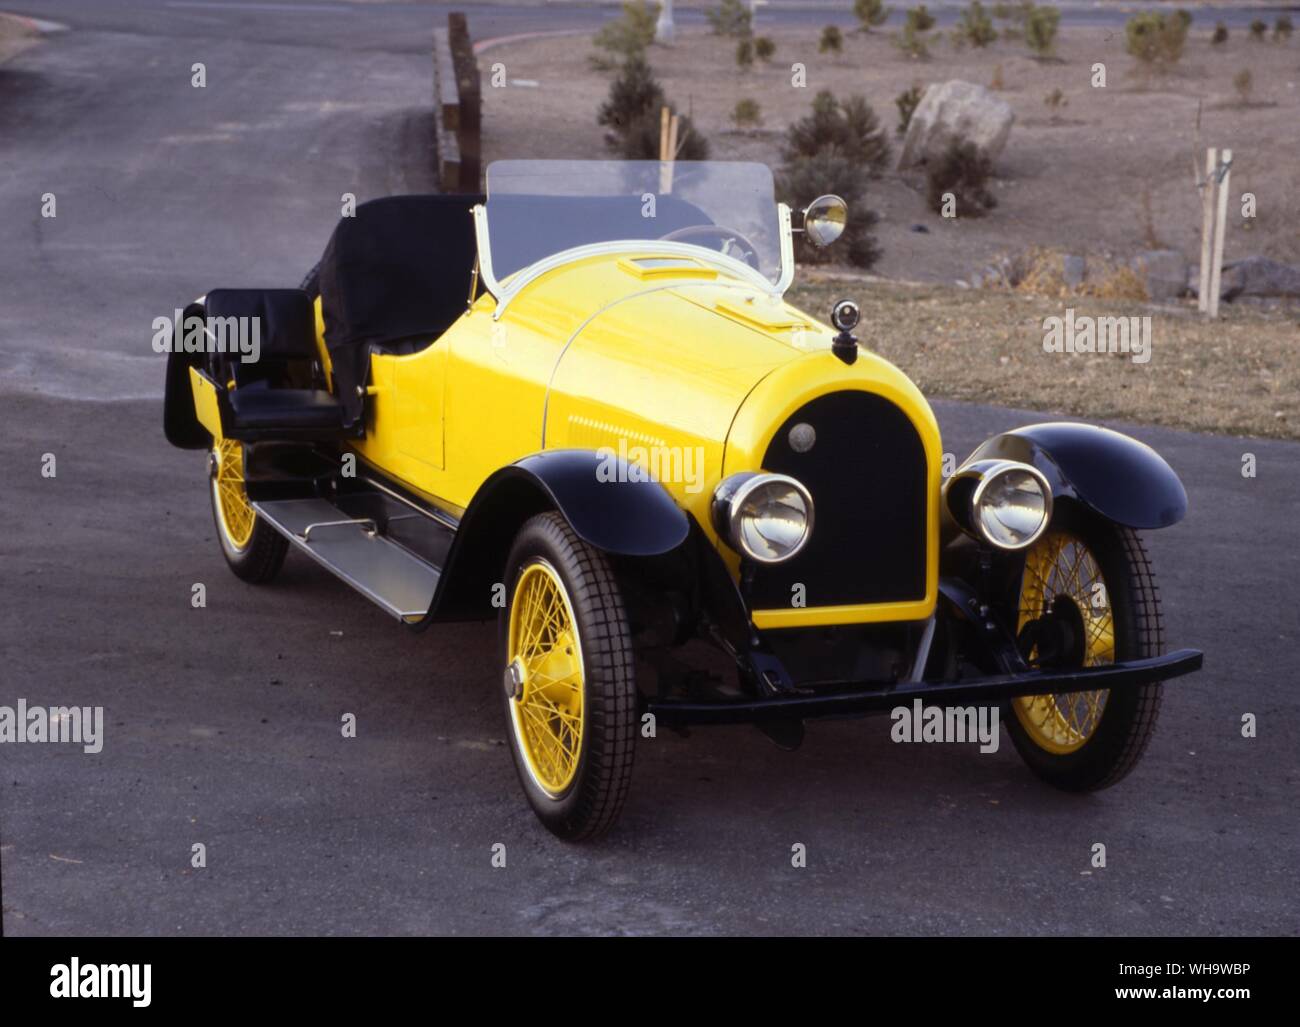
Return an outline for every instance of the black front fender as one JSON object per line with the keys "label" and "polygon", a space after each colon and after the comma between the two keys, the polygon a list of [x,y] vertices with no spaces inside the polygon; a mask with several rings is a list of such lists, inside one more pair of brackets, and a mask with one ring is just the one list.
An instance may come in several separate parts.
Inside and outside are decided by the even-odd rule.
{"label": "black front fender", "polygon": [[648,480],[612,456],[588,450],[553,450],[535,454],[498,470],[482,484],[466,510],[453,542],[431,612],[420,628],[435,620],[476,619],[496,615],[489,601],[493,583],[505,580],[505,561],[515,536],[527,518],[546,510],[557,510],[585,542],[613,556],[648,557],[669,553],[687,540],[691,521],[659,481]]}
{"label": "black front fender", "polygon": [[555,508],[563,514],[578,535],[589,544],[615,556],[653,556],[669,552],[686,540],[690,529],[688,517],[659,482],[646,479],[639,468],[634,468],[613,455],[587,450],[555,450],[535,454],[500,470],[484,486],[485,490],[496,478],[526,476],[537,487],[545,491]]}
{"label": "black front fender", "polygon": [[1186,515],[1187,495],[1178,475],[1154,449],[1122,433],[1087,424],[1063,422],[1029,425],[991,438],[972,453],[968,461],[993,458],[1019,461],[1033,466],[1046,476],[1056,498],[1065,497],[1075,500],[1115,523],[1138,529],[1162,528],[1175,524]]}

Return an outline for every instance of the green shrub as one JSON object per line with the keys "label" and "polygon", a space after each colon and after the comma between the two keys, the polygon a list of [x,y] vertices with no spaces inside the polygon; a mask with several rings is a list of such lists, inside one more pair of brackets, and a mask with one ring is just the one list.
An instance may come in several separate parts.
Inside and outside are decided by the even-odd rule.
{"label": "green shrub", "polygon": [[751,10],[740,0],[723,0],[717,7],[706,9],[706,17],[714,34],[737,38],[745,37],[752,34]]}
{"label": "green shrub", "polygon": [[[658,160],[660,155],[661,110],[668,102],[649,65],[640,57],[632,57],[623,67],[619,75],[611,84],[609,96],[598,111],[598,124],[612,129],[605,137],[606,145],[624,159]],[[707,141],[693,127],[689,118],[682,117],[679,124],[679,150],[677,157],[682,160],[703,160],[709,155]]]}
{"label": "green shrub", "polygon": [[646,0],[626,0],[623,5],[623,13],[621,17],[604,25],[596,34],[593,41],[596,47],[617,54],[626,59],[641,55],[654,40],[657,15],[648,6]]}
{"label": "green shrub", "polygon": [[839,54],[842,50],[843,37],[840,29],[834,25],[829,25],[823,28],[819,43],[819,53],[832,53]]}
{"label": "green shrub", "polygon": [[984,48],[997,40],[997,32],[979,0],[972,0],[968,7],[962,11],[953,33],[954,44],[960,47],[968,43],[977,48]]}
{"label": "green shrub", "polygon": [[754,47],[755,55],[762,61],[768,61],[773,57],[776,50],[776,44],[769,36],[759,36],[754,39]]}
{"label": "green shrub", "polygon": [[1293,26],[1291,18],[1287,15],[1283,14],[1278,16],[1275,22],[1273,34],[1274,41],[1281,41],[1290,37],[1293,31]]}
{"label": "green shrub", "polygon": [[1126,51],[1147,68],[1162,68],[1172,65],[1181,57],[1191,16],[1180,9],[1171,15],[1151,11],[1134,14],[1126,24]]}
{"label": "green shrub", "polygon": [[1026,45],[1038,56],[1047,57],[1053,54],[1055,47],[1061,13],[1058,8],[1050,6],[1030,6],[1023,21],[1023,34]]}
{"label": "green shrub", "polygon": [[844,260],[860,268],[870,268],[879,258],[881,253],[873,233],[879,217],[866,206],[870,179],[853,160],[828,148],[810,156],[798,156],[783,165],[776,176],[777,197],[796,211],[818,196],[829,193],[842,197],[849,204],[849,217],[844,233],[834,245],[826,249],[818,249],[807,243],[802,234],[795,236],[795,258],[802,263],[822,263],[831,260]]}
{"label": "green shrub", "polygon": [[824,151],[832,151],[851,160],[870,176],[879,176],[887,167],[890,160],[890,147],[885,131],[880,126],[875,112],[863,96],[854,95],[841,102],[828,90],[823,90],[812,100],[812,113],[793,123],[788,130],[782,156],[784,161],[790,162],[800,157],[810,157]]}
{"label": "green shrub", "polygon": [[1156,12],[1142,12],[1132,16],[1128,21],[1125,28],[1126,40],[1126,51],[1143,63],[1155,63],[1160,51],[1159,37],[1163,29],[1164,16]]}
{"label": "green shrub", "polygon": [[895,38],[894,42],[905,55],[917,59],[925,59],[929,57],[928,38],[922,33],[916,32],[911,26],[905,25],[901,35]]}
{"label": "green shrub", "polygon": [[897,134],[901,136],[905,134],[913,114],[922,96],[923,92],[919,85],[914,85],[909,89],[904,91],[897,96],[894,101],[898,111],[899,122],[896,130]]}
{"label": "green shrub", "polygon": [[1229,37],[1229,32],[1227,26],[1222,22],[1218,22],[1211,38],[1212,45],[1221,45],[1227,41]]}
{"label": "green shrub", "polygon": [[636,121],[648,115],[657,115],[666,102],[662,87],[655,78],[649,65],[642,57],[634,57],[626,62],[620,73],[611,84],[608,96],[598,111],[598,124],[611,129],[613,134],[605,136],[611,148],[616,146],[615,140],[622,137]]}
{"label": "green shrub", "polygon": [[1238,72],[1233,79],[1233,86],[1238,95],[1239,102],[1244,106],[1249,104],[1253,87],[1253,75],[1250,69],[1246,68]]}
{"label": "green shrub", "polygon": [[[623,160],[660,160],[661,120],[657,113],[645,117],[634,123],[613,149]],[[682,115],[679,120],[677,160],[694,161],[707,160],[709,156],[708,141],[695,129],[689,116]]]}
{"label": "green shrub", "polygon": [[1044,103],[1051,113],[1050,119],[1053,124],[1058,122],[1061,109],[1068,106],[1068,97],[1059,87],[1054,89],[1044,97]]}
{"label": "green shrub", "polygon": [[1023,0],[1017,4],[996,3],[992,9],[994,19],[1012,22],[1002,30],[1002,37],[1007,41],[1023,39],[1025,35],[1025,26],[1034,8],[1033,0]]}
{"label": "green shrub", "polygon": [[992,173],[991,161],[971,142],[955,138],[941,157],[930,164],[927,170],[927,203],[935,213],[942,213],[945,193],[953,193],[957,213],[959,217],[981,216],[996,205],[996,200],[987,189],[987,183]]}
{"label": "green shrub", "polygon": [[935,25],[935,20],[923,3],[917,7],[907,11],[901,35],[895,38],[895,42],[905,55],[920,59],[928,56],[928,44],[929,38],[926,34]]}
{"label": "green shrub", "polygon": [[1172,64],[1181,57],[1185,44],[1188,31],[1194,18],[1187,10],[1180,8],[1174,11],[1172,17],[1166,19],[1166,23],[1163,35],[1163,44],[1165,57],[1168,63]]}
{"label": "green shrub", "polygon": [[732,122],[739,128],[755,127],[762,122],[761,108],[758,102],[750,98],[743,98],[736,103],[731,116]]}
{"label": "green shrub", "polygon": [[743,37],[738,41],[735,54],[735,58],[737,65],[743,69],[751,67],[754,61],[754,46],[751,37]]}
{"label": "green shrub", "polygon": [[1264,40],[1267,30],[1267,24],[1261,19],[1254,19],[1249,26],[1251,38],[1260,41]]}
{"label": "green shrub", "polygon": [[884,23],[889,15],[889,8],[885,7],[882,0],[854,0],[853,11],[859,22],[859,32],[870,33],[872,29]]}

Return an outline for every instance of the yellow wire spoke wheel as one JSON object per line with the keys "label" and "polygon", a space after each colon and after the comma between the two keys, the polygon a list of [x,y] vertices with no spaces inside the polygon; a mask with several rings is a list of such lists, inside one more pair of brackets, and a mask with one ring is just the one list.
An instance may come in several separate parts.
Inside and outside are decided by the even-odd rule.
{"label": "yellow wire spoke wheel", "polygon": [[[1115,662],[1115,628],[1108,590],[1095,556],[1080,538],[1065,530],[1051,530],[1028,553],[1023,576],[1017,631],[1032,620],[1048,616],[1062,603],[1074,604],[1084,628],[1082,665],[1088,667]],[[1064,755],[1079,750],[1092,738],[1100,725],[1109,692],[1103,690],[1062,694],[1018,697],[1012,701],[1012,710],[1031,741],[1049,753]],[[1031,662],[1038,657],[1036,649],[1028,655]]]}
{"label": "yellow wire spoke wheel", "polygon": [[620,586],[606,555],[581,539],[558,510],[534,514],[518,529],[505,563],[511,592],[499,616],[499,642],[510,750],[526,800],[543,826],[564,841],[583,841],[603,835],[616,822],[630,788],[639,704],[634,650]]}
{"label": "yellow wire spoke wheel", "polygon": [[215,504],[221,528],[231,546],[237,551],[246,549],[252,537],[256,516],[248,499],[245,487],[242,444],[236,440],[222,439],[215,441],[213,452],[213,485]]}
{"label": "yellow wire spoke wheel", "polygon": [[518,747],[524,757],[529,774],[539,788],[554,799],[562,796],[574,781],[582,753],[584,725],[584,671],[579,633],[571,602],[554,567],[539,558],[525,567],[517,582],[509,620],[507,658],[507,687],[511,690],[510,713]]}

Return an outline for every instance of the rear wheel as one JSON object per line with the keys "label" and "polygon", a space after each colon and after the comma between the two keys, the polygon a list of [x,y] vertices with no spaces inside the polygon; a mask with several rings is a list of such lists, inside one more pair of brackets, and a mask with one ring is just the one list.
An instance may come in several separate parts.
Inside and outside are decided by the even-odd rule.
{"label": "rear wheel", "polygon": [[278,572],[287,554],[288,543],[282,536],[258,517],[248,498],[245,484],[242,443],[229,439],[215,439],[210,456],[210,489],[214,521],[223,553],[233,572],[242,579],[251,583],[262,583],[271,580]]}
{"label": "rear wheel", "polygon": [[[1060,510],[1050,529],[1029,549],[1021,583],[1018,624],[1022,650],[1031,664],[1065,667],[1092,666],[1159,655],[1165,647],[1158,589],[1142,539],[1133,531],[1072,510]],[[1163,686],[1155,683],[1114,692],[1104,690],[1011,699],[1008,726],[1014,745],[1034,773],[1055,786],[1072,792],[1106,788],[1124,778],[1137,763],[1154,732]]]}
{"label": "rear wheel", "polygon": [[630,787],[637,705],[632,645],[621,595],[605,555],[580,540],[560,514],[548,513],[531,518],[519,532],[508,560],[507,606],[501,617],[503,688],[512,754],[523,789],[536,815],[551,832],[567,840],[583,840],[603,834],[616,822]]}

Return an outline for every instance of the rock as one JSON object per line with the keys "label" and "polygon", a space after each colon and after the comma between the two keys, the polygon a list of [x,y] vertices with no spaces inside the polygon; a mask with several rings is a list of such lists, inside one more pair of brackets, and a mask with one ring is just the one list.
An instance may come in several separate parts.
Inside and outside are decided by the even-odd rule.
{"label": "rock", "polygon": [[1187,261],[1178,250],[1152,250],[1139,253],[1130,263],[1134,270],[1144,275],[1149,297],[1157,301],[1177,298],[1185,293],[1187,287],[1188,273]]}
{"label": "rock", "polygon": [[1221,277],[1221,298],[1230,301],[1240,296],[1300,297],[1300,268],[1260,256],[1253,256],[1224,265]]}
{"label": "rock", "polygon": [[929,85],[912,115],[903,143],[899,168],[916,167],[941,154],[953,139],[959,137],[974,143],[991,161],[995,161],[1004,148],[1014,120],[1011,106],[983,87],[959,80]]}
{"label": "rock", "polygon": [[1064,285],[1068,288],[1075,289],[1082,285],[1086,277],[1087,266],[1085,257],[1067,254],[1063,256],[1062,267],[1062,277]]}

